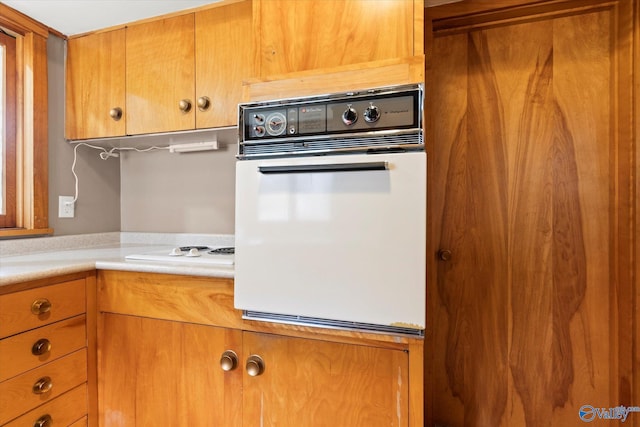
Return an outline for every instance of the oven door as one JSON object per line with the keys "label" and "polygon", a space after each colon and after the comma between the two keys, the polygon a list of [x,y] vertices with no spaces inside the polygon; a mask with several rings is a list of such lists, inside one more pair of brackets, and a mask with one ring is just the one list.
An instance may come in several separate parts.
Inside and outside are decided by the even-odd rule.
{"label": "oven door", "polygon": [[245,311],[245,317],[293,323],[421,334],[425,324],[426,157],[424,152],[360,154],[238,161],[236,174],[235,307]]}

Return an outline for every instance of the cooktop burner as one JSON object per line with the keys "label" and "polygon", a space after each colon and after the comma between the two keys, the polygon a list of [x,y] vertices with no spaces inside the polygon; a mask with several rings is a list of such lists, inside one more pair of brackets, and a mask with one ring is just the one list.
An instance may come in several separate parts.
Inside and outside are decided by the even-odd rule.
{"label": "cooktop burner", "polygon": [[181,246],[183,247],[179,247],[180,251],[187,252],[191,250],[191,249],[195,249],[199,251],[201,250],[205,250],[210,249],[208,246]]}
{"label": "cooktop burner", "polygon": [[234,254],[235,252],[235,248],[233,247],[220,247],[222,248],[217,248],[210,251],[207,253],[214,254]]}

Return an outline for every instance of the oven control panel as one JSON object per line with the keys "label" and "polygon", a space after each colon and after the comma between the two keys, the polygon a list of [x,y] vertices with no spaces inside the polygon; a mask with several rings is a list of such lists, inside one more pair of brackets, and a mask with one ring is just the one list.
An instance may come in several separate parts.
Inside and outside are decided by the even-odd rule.
{"label": "oven control panel", "polygon": [[319,135],[336,133],[417,127],[420,119],[417,115],[419,111],[418,104],[421,100],[417,91],[411,93],[366,91],[346,94],[340,99],[332,99],[328,97],[309,98],[290,102],[282,101],[273,103],[253,104],[241,104],[240,109],[242,116],[240,120],[243,124],[242,139],[247,140],[289,137],[301,135]]}
{"label": "oven control panel", "polygon": [[239,134],[240,150],[239,157],[243,157],[245,146],[262,144],[265,151],[267,145],[272,144],[268,151],[273,154],[278,154],[278,149],[290,151],[290,143],[299,146],[305,141],[327,138],[344,138],[351,139],[366,135],[368,138],[385,133],[412,130],[421,133],[423,92],[421,85],[406,85],[377,89],[312,97],[239,104]]}

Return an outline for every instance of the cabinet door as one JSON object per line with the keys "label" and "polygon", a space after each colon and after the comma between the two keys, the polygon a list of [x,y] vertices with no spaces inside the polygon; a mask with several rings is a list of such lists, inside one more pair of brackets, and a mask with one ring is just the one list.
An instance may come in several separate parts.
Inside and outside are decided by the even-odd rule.
{"label": "cabinet door", "polygon": [[245,332],[243,336],[243,352],[245,361],[254,354],[260,356],[264,362],[264,372],[256,377],[248,375],[248,369],[244,368],[243,417],[243,426],[288,426],[327,427],[344,426],[357,427],[408,426],[408,354],[402,351],[363,346]]}
{"label": "cabinet door", "polygon": [[364,0],[334,0],[312,1],[286,0],[256,0],[255,14],[257,25],[255,38],[259,63],[259,76],[264,77],[278,74],[412,56],[414,52],[414,2],[410,0],[378,1]]}
{"label": "cabinet door", "polygon": [[[575,11],[567,10],[510,23],[436,34],[429,111],[437,118],[429,152],[433,165],[428,189],[433,247],[428,284],[429,342],[425,352],[430,360],[432,410],[427,425],[470,426],[581,426],[579,415],[583,404],[605,409],[630,404],[632,363],[631,338],[633,308],[632,199],[633,153],[631,95],[632,2],[620,1],[615,5],[587,8],[577,4]],[[446,256],[436,257],[438,249],[449,251]]]}
{"label": "cabinet door", "polygon": [[123,114],[125,107],[125,29],[93,34],[68,40],[67,50],[66,89],[66,138],[71,139],[83,139],[103,137],[123,136],[126,132],[126,121]]}
{"label": "cabinet door", "polygon": [[241,426],[241,414],[242,376],[239,369],[226,372],[220,367],[220,357],[225,350],[241,348],[241,332],[221,328],[122,315],[103,314],[101,320],[99,373],[100,413],[101,425],[122,427],[163,425],[170,426]]}
{"label": "cabinet door", "polygon": [[199,105],[196,112],[196,128],[233,126],[237,124],[237,105],[242,99],[242,81],[253,75],[252,36],[252,9],[251,0],[225,6],[212,8],[195,14],[196,41],[196,92],[197,102],[206,98],[210,103],[209,107],[201,110]]}
{"label": "cabinet door", "polygon": [[[126,31],[126,102],[127,134],[136,134],[162,132],[193,129],[195,125],[194,101],[195,87],[194,42],[194,14],[183,15],[129,26]],[[191,107],[180,109],[181,101],[188,103]]]}

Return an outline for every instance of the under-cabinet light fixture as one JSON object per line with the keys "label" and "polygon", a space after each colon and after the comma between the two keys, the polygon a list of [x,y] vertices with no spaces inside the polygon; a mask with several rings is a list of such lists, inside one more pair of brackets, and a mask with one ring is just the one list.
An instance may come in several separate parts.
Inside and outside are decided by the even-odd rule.
{"label": "under-cabinet light fixture", "polygon": [[175,144],[169,145],[169,149],[170,153],[176,153],[195,152],[202,151],[215,150],[219,148],[217,139],[212,141],[200,142],[193,143]]}

